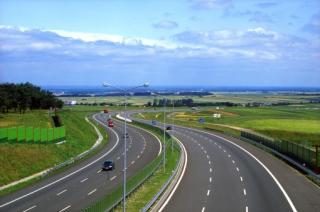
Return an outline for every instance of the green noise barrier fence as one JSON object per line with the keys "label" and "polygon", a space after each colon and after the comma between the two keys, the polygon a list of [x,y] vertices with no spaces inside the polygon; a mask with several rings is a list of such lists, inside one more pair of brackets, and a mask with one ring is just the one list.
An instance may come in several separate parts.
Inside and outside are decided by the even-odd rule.
{"label": "green noise barrier fence", "polygon": [[65,140],[66,135],[66,131],[65,126],[53,128],[39,128],[20,126],[21,127],[0,128],[0,142],[19,143],[54,143],[59,142]]}
{"label": "green noise barrier fence", "polygon": [[262,144],[283,154],[305,165],[314,169],[319,169],[320,165],[320,152],[316,152],[312,147],[309,147],[303,146],[293,142],[282,140],[275,140],[255,134],[247,132],[242,131],[241,136],[243,137]]}

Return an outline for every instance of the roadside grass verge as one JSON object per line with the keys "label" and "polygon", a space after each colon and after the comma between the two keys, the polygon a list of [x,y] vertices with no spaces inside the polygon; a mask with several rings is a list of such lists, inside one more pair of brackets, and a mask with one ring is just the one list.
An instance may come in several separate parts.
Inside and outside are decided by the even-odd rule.
{"label": "roadside grass verge", "polygon": [[[153,175],[138,189],[128,198],[126,206],[126,210],[135,212],[136,211],[140,211],[153,197],[160,189],[162,186],[169,178],[175,169],[177,165],[178,159],[179,161],[180,152],[177,148],[173,148],[173,152],[169,146],[169,145],[171,141],[166,142],[168,143],[166,150],[166,170],[164,173],[163,166],[163,165],[159,166],[159,167]],[[118,206],[115,211],[122,211],[122,205]]]}
{"label": "roadside grass verge", "polygon": [[48,110],[31,110],[33,111],[27,110],[25,114],[20,114],[17,112],[9,111],[9,113],[1,114],[0,112],[0,127],[11,127],[22,126],[37,127],[44,128],[53,127],[53,125],[50,114],[49,114]]}
{"label": "roadside grass verge", "polygon": [[[167,151],[166,166],[166,172],[163,172],[163,166],[159,165],[161,164],[163,155],[162,154],[158,156],[151,162],[145,167],[133,176],[127,180],[127,190],[128,194],[131,190],[134,190],[127,198],[127,202],[126,209],[129,211],[138,211],[144,207],[148,203],[161,187],[170,176],[175,168],[179,158],[180,153],[176,146],[171,153],[171,144],[172,140],[170,139],[168,134],[166,134],[167,141],[166,142],[167,146],[166,151]],[[122,205],[116,203],[120,203],[123,193],[123,185],[119,185],[114,191],[87,208],[83,210],[87,212],[94,211],[103,211],[117,205],[115,209],[117,211],[122,210]],[[163,132],[161,129],[138,122],[134,122],[131,124],[145,129],[153,133],[163,140]],[[136,190],[133,189],[137,188]]]}
{"label": "roadside grass verge", "polygon": [[[276,139],[292,141],[304,145],[311,146],[315,144],[320,144],[320,114],[319,112],[320,104],[304,104],[303,107],[299,105],[260,107],[249,108],[251,107],[227,107],[223,108],[209,107],[204,108],[197,111],[176,112],[168,114],[167,120],[170,124],[174,120],[175,122],[183,125],[203,128],[204,127],[219,131],[234,133],[238,130],[232,128],[242,128],[252,130],[265,135]],[[151,120],[154,119],[159,121],[163,121],[163,113],[160,111],[155,113],[151,112],[135,115],[136,118]],[[217,119],[213,117],[214,113],[221,113],[221,118]],[[198,121],[200,117],[205,119],[205,123],[201,125]]]}
{"label": "roadside grass verge", "polygon": [[[66,127],[66,138],[67,142],[59,145],[53,144],[44,145],[42,144],[14,144],[4,143],[0,144],[0,173],[6,173],[0,175],[0,186],[31,175],[61,163],[83,152],[91,147],[97,139],[97,135],[93,127],[83,119],[93,112],[74,111],[71,109],[61,110],[59,114],[63,123]],[[0,195],[2,195],[18,189],[37,181],[36,179],[27,182],[12,187],[12,188],[1,191]],[[106,138],[106,134],[102,127],[98,129],[103,133],[103,137]],[[97,150],[107,143],[107,139],[104,139],[101,146],[96,149]],[[46,110],[41,112],[46,113]]]}

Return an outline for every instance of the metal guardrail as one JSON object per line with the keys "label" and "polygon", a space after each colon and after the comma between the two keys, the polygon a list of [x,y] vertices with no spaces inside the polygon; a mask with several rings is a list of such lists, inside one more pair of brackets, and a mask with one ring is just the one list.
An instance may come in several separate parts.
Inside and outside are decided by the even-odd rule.
{"label": "metal guardrail", "polygon": [[[81,210],[86,212],[95,211],[113,211],[120,205],[123,200],[123,196],[121,195],[112,205],[106,208],[103,205],[105,198],[102,199],[96,203],[83,210]],[[128,191],[127,190],[126,197],[128,197],[129,196],[139,188],[142,184],[146,182],[147,179],[151,177],[160,166],[161,165],[163,160],[162,155],[159,155],[149,164],[152,165],[152,163],[157,163],[153,169],[141,180],[132,188]],[[132,176],[131,180],[130,178],[127,184],[129,184],[132,179],[140,173],[139,171],[136,175]],[[116,192],[119,187],[118,187],[112,192]],[[157,162],[157,160],[158,160],[160,161]],[[142,168],[141,173],[143,170]],[[111,192],[110,196],[112,194]]]}
{"label": "metal guardrail", "polygon": [[[163,160],[161,156],[158,156],[155,160],[159,159],[157,158],[159,157],[160,159],[158,163],[152,171],[140,181],[140,182],[127,192],[126,197],[130,196],[133,192],[135,192],[144,182],[145,184],[145,181],[153,175],[155,171],[159,168],[162,163]],[[110,207],[104,210],[105,211],[112,211],[117,207],[118,207],[123,200],[123,199],[122,195],[121,198],[117,201]]]}
{"label": "metal guardrail", "polygon": [[[163,193],[167,188],[177,174],[178,170],[178,167],[184,162],[180,159],[183,158],[180,156],[180,158],[179,162],[176,166],[174,171],[165,183],[161,188],[153,197],[145,206],[144,208],[139,211],[143,212],[147,212],[150,209]],[[179,146],[179,151],[181,151],[180,147]]]}

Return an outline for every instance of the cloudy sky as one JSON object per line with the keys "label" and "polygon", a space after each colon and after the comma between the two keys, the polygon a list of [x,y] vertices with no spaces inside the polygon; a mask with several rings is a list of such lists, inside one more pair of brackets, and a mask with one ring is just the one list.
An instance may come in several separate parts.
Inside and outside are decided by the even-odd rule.
{"label": "cloudy sky", "polygon": [[147,81],[152,85],[249,86],[303,86],[320,87],[320,0],[279,0],[275,1],[251,0],[167,0],[157,1],[145,0],[129,1],[60,0],[52,1],[26,0],[22,1],[10,0],[0,0],[0,82],[23,82],[27,81],[40,85],[100,85],[103,80],[118,85],[135,85]]}

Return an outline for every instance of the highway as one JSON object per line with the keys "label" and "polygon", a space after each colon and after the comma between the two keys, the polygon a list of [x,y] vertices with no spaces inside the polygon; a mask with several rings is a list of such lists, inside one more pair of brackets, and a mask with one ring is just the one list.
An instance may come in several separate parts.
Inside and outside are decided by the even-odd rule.
{"label": "highway", "polygon": [[[46,178],[35,184],[8,195],[0,198],[0,212],[18,211],[29,212],[36,211],[79,211],[110,192],[115,188],[122,183],[123,157],[123,123],[116,121],[114,129],[104,126],[109,135],[109,142],[105,148],[94,156],[82,161],[68,169],[58,174]],[[128,132],[129,136],[127,148],[127,177],[131,176],[150,162],[160,153],[161,145],[159,141],[152,135],[141,129],[128,125]],[[101,171],[102,163],[106,160],[111,160],[115,161],[115,170],[111,171]],[[95,114],[94,119],[99,120],[101,124],[106,122],[107,116],[104,114]]]}
{"label": "highway", "polygon": [[[197,211],[201,212],[210,211],[242,211],[246,212],[251,211],[273,211],[277,212],[282,211],[320,211],[320,189],[298,172],[280,160],[265,152],[247,143],[235,138],[228,137],[222,134],[203,131],[195,129],[175,126],[173,131],[170,132],[182,142],[186,149],[188,158],[186,170],[182,180],[170,199],[161,209],[161,211]],[[163,125],[159,123],[160,127]]]}

